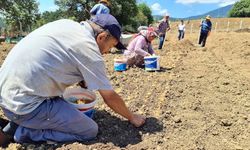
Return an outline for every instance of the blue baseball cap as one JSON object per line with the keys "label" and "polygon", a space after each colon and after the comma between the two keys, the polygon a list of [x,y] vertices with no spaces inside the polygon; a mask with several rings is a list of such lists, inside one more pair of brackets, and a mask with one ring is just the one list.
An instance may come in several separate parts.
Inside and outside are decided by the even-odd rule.
{"label": "blue baseball cap", "polygon": [[116,38],[118,40],[118,44],[115,47],[118,49],[126,49],[126,47],[120,42],[121,32],[121,27],[119,23],[114,16],[113,16],[109,14],[100,14],[96,15],[97,16],[91,18],[90,21],[91,21],[103,28],[104,30],[108,30],[112,36]]}

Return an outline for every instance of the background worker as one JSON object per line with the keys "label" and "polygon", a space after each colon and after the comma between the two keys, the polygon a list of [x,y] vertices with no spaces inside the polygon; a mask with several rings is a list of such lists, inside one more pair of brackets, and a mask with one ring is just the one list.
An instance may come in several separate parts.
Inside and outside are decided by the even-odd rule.
{"label": "background worker", "polygon": [[[129,120],[129,122],[138,127],[145,123],[145,117],[132,113],[126,106],[122,98],[114,91],[110,82],[106,74],[105,62],[101,54],[109,53],[109,49],[116,46],[119,49],[125,47],[120,43],[121,27],[118,22],[112,15],[106,14],[100,14],[82,24],[71,20],[63,19],[46,24],[32,32],[18,43],[10,52],[1,67],[0,72],[0,105],[6,117],[18,126],[14,134],[15,141],[20,143],[41,142],[51,141],[56,142],[62,142],[85,141],[95,138],[98,132],[98,126],[95,121],[91,119],[61,97],[65,89],[74,84],[84,80],[88,89],[98,91],[107,105],[115,112]],[[0,131],[0,139],[3,139],[6,134]]]}
{"label": "background worker", "polygon": [[143,67],[144,63],[144,58],[145,56],[149,56],[154,54],[154,51],[152,47],[151,43],[158,35],[153,27],[150,27],[146,30],[142,30],[132,39],[127,48],[128,49],[124,51],[124,56],[127,60],[127,64],[130,66],[132,66]]}
{"label": "background worker", "polygon": [[198,44],[202,46],[200,47],[205,47],[206,42],[207,38],[209,35],[211,31],[212,27],[211,16],[209,15],[205,17],[207,18],[201,22],[200,26],[201,30],[200,31],[200,35]]}
{"label": "background worker", "polygon": [[110,12],[109,5],[110,7],[110,2],[107,0],[100,0],[99,3],[94,6],[90,11],[91,16],[93,16],[99,14],[109,14]]}
{"label": "background worker", "polygon": [[169,14],[167,14],[169,13],[165,14],[164,18],[161,20],[159,26],[158,24],[159,38],[159,44],[158,49],[161,50],[163,46],[165,40],[166,34],[166,32],[170,30],[169,18]]}
{"label": "background worker", "polygon": [[184,20],[181,20],[180,24],[178,26],[178,33],[179,31],[178,40],[179,40],[183,39],[185,34],[185,27]]}

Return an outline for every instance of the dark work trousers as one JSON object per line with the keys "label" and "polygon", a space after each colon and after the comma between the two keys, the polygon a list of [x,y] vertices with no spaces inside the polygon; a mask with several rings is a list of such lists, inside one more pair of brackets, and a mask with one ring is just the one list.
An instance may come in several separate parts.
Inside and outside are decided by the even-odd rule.
{"label": "dark work trousers", "polygon": [[205,46],[208,34],[208,32],[201,32],[200,34],[199,43],[197,44],[201,44],[202,48],[203,47]]}
{"label": "dark work trousers", "polygon": [[161,36],[160,34],[159,41],[159,45],[158,49],[162,49],[164,42],[166,34],[162,34]]}
{"label": "dark work trousers", "polygon": [[179,39],[180,40],[184,38],[185,32],[183,30],[179,30],[178,40]]}

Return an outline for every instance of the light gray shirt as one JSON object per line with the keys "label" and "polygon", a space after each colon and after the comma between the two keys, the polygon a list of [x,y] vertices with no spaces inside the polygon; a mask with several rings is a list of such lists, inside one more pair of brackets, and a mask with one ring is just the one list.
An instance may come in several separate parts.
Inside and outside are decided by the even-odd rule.
{"label": "light gray shirt", "polygon": [[0,106],[13,112],[21,115],[29,113],[35,109],[47,98],[56,96],[60,96],[64,93],[65,88],[80,81],[85,80],[89,90],[100,90],[98,89],[112,90],[112,87],[106,75],[106,71],[104,61],[97,44],[94,36],[94,32],[91,26],[85,21],[83,26],[74,21],[63,19],[45,25],[37,29],[31,33],[22,40],[11,50],[1,68],[0,69]]}

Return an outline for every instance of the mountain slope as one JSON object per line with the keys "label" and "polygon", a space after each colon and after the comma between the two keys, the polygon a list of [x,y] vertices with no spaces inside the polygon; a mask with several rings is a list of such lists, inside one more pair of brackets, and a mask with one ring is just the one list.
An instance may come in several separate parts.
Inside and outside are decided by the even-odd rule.
{"label": "mountain slope", "polygon": [[[163,19],[163,16],[159,15],[153,15],[154,20],[158,21],[159,20]],[[176,18],[170,17],[170,20],[173,21],[183,19],[181,18]]]}
{"label": "mountain slope", "polygon": [[[170,17],[171,20],[187,19],[189,20],[192,19],[199,19],[204,17],[208,15],[212,16],[214,18],[222,18],[227,17],[230,10],[232,9],[233,5],[230,5],[223,7],[213,10],[201,15],[186,17],[188,18],[176,18]],[[163,16],[157,15],[152,16],[154,17],[154,20],[159,20],[163,18]]]}
{"label": "mountain slope", "polygon": [[211,11],[201,15],[193,16],[186,18],[187,19],[199,19],[208,15],[212,16],[214,18],[221,18],[228,17],[228,14],[231,9],[232,9],[233,5],[227,5],[229,6],[222,7]]}

